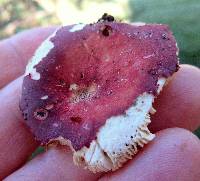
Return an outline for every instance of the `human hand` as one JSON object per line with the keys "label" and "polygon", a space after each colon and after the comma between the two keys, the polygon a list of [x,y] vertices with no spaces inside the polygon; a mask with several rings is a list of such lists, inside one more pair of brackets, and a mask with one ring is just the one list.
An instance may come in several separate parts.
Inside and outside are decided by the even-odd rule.
{"label": "human hand", "polygon": [[[39,144],[34,139],[31,133],[25,125],[19,109],[19,98],[21,90],[22,78],[20,77],[23,73],[28,60],[29,60],[38,46],[47,36],[53,32],[55,28],[37,28],[22,33],[0,42],[0,101],[1,105],[0,112],[0,180],[4,178],[8,181],[14,180],[15,181],[21,180],[32,181],[42,181],[46,180],[50,181],[83,180],[124,180],[145,181],[143,180],[153,181],[160,180],[165,181],[169,180],[194,181],[198,181],[200,177],[200,141],[190,132],[184,129],[192,131],[196,129],[200,124],[200,69],[187,65],[182,65],[180,70],[174,75],[159,97],[156,101],[154,107],[158,110],[156,114],[152,116],[152,122],[149,128],[156,134],[156,138],[142,149],[137,155],[120,169],[118,171],[104,174],[95,174],[77,167],[73,164],[71,151],[65,147],[52,147],[46,152],[38,156],[25,164],[31,153],[36,149]],[[180,127],[186,129],[175,128]]]}

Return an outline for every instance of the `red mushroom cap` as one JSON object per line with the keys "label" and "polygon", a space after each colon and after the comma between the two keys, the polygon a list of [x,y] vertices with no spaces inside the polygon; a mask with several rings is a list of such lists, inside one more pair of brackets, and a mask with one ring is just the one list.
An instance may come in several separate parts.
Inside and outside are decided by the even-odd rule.
{"label": "red mushroom cap", "polygon": [[37,80],[32,78],[31,73],[24,77],[22,94],[20,106],[27,124],[31,129],[37,140],[44,144],[61,136],[70,141],[75,150],[79,150],[85,146],[89,146],[92,140],[96,139],[96,134],[101,126],[103,126],[108,118],[124,113],[125,110],[132,105],[138,96],[145,92],[157,95],[156,94],[158,88],[157,83],[158,79],[162,77],[166,78],[173,74],[178,68],[178,63],[176,42],[167,25],[161,25],[149,24],[142,26],[138,26],[122,23],[103,21],[95,24],[85,25],[66,26],[59,29],[54,36],[50,38],[53,46],[46,56],[41,59],[34,67],[40,76]]}

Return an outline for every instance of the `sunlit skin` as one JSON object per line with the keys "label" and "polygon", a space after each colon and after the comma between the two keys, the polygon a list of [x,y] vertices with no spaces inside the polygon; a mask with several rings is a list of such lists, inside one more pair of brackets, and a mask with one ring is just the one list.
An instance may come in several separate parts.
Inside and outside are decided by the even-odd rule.
{"label": "sunlit skin", "polygon": [[[95,174],[77,167],[73,165],[71,151],[65,147],[53,147],[44,153],[38,156],[31,161],[25,164],[31,153],[36,149],[39,144],[35,140],[25,125],[18,106],[20,97],[22,80],[20,76],[23,74],[27,62],[32,56],[34,51],[38,46],[55,28],[37,28],[22,33],[0,42],[0,101],[1,105],[0,118],[0,180],[7,178],[4,180],[26,180],[30,181],[35,180],[46,180],[50,181],[57,180],[96,180],[100,179],[105,180],[135,180],[139,181],[148,180],[152,181],[159,180],[168,181],[166,180],[198,181],[200,177],[200,140],[190,132],[196,129],[200,124],[200,93],[200,69],[187,65],[182,65],[178,73],[174,75],[164,90],[156,101],[154,106],[157,112],[152,118],[151,128],[156,134],[156,138],[150,143],[137,155],[122,168],[113,173]],[[174,127],[180,127],[185,129],[176,128]]]}

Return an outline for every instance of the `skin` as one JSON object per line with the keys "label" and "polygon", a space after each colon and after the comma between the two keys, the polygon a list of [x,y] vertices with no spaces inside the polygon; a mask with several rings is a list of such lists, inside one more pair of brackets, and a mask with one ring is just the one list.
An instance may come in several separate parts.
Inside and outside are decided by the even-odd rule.
{"label": "skin", "polygon": [[170,180],[191,181],[198,181],[200,177],[200,142],[198,138],[190,132],[196,129],[200,124],[200,89],[200,69],[187,65],[182,65],[180,71],[175,74],[159,97],[156,101],[154,106],[157,112],[152,118],[151,130],[156,133],[156,138],[143,149],[131,160],[123,167],[115,172],[103,174],[94,174],[86,170],[81,169],[73,165],[71,151],[65,147],[52,147],[29,162],[25,163],[30,154],[36,149],[39,144],[35,140],[24,123],[18,106],[21,89],[22,79],[20,76],[24,73],[25,66],[37,47],[55,28],[38,28],[21,33],[0,42],[0,104],[1,102],[0,112],[0,180],[13,181],[21,180],[34,181],[75,180],[132,180],[141,181],[146,180],[155,181],[159,180],[166,181]]}

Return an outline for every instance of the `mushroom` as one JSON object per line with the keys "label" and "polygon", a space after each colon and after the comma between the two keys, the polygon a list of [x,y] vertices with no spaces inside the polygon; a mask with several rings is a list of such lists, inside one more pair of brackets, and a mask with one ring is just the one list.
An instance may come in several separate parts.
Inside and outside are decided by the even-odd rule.
{"label": "mushroom", "polygon": [[138,151],[138,147],[142,147],[155,137],[148,129],[147,125],[151,122],[150,117],[150,112],[155,112],[152,106],[154,99],[161,91],[166,81],[172,74],[178,70],[178,50],[175,39],[172,34],[167,25],[138,23],[128,24],[115,21],[110,15],[105,15],[97,23],[91,24],[82,24],[60,27],[46,40],[41,44],[28,64],[24,76],[22,94],[20,102],[20,108],[23,114],[26,115],[25,122],[30,128],[36,139],[45,146],[57,140],[60,144],[70,146],[73,153],[74,163],[95,172],[101,172],[115,170],[121,167],[127,160],[132,158]]}

